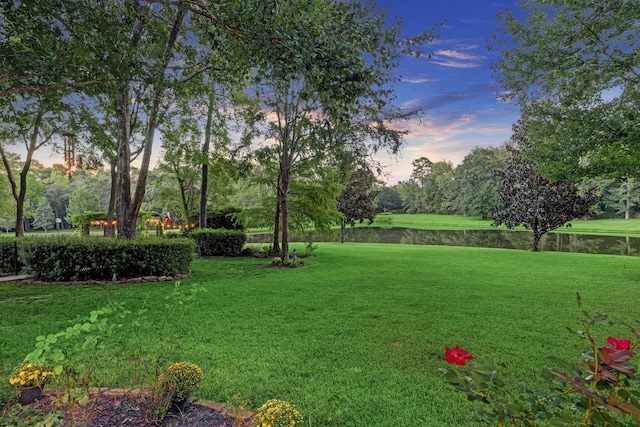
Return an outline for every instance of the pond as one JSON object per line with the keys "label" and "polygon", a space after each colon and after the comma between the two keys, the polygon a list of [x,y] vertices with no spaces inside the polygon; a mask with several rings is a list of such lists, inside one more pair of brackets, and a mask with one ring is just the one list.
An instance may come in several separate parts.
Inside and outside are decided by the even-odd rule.
{"label": "pond", "polygon": [[[345,242],[432,245],[496,248],[531,250],[533,239],[531,232],[502,230],[425,230],[398,228],[361,227],[346,229]],[[553,251],[638,256],[640,252],[640,237],[603,236],[556,233],[547,233],[540,241],[540,251]],[[332,233],[314,234],[313,242],[340,242],[339,230]],[[270,242],[272,233],[257,233],[248,235],[248,243]],[[291,242],[302,242],[307,241],[304,236],[293,234]]]}

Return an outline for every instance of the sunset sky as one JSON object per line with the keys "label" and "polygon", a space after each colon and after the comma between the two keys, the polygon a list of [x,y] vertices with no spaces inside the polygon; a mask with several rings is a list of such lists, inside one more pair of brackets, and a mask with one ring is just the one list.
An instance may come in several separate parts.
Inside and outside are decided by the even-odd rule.
{"label": "sunset sky", "polygon": [[509,7],[514,7],[515,0],[499,1],[479,0],[381,0],[380,4],[388,4],[390,15],[403,15],[405,36],[429,29],[439,22],[445,22],[439,31],[440,37],[429,47],[433,58],[404,58],[398,71],[403,81],[396,86],[399,104],[407,108],[422,108],[424,112],[423,118],[402,124],[412,133],[408,136],[400,158],[379,157],[389,174],[387,181],[391,186],[399,180],[406,180],[411,174],[411,163],[414,159],[425,156],[434,162],[446,160],[456,165],[476,146],[498,146],[509,139],[512,125],[519,117],[518,107],[497,100],[496,95],[500,89],[492,75],[491,64],[496,61],[495,53],[487,50],[487,41],[493,28],[497,26],[495,15]]}

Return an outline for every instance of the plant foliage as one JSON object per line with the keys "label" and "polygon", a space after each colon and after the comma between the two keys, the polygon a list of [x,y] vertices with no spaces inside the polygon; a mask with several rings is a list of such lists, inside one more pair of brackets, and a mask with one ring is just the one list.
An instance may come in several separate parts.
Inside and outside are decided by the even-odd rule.
{"label": "plant foliage", "polygon": [[592,215],[592,207],[600,198],[595,194],[596,188],[592,187],[586,190],[584,195],[579,195],[577,185],[570,181],[549,182],[536,171],[536,164],[526,159],[522,153],[522,149],[529,146],[529,142],[526,136],[526,124],[514,125],[514,132],[510,144],[506,148],[511,154],[505,170],[495,172],[501,177],[502,189],[499,196],[499,201],[503,208],[493,213],[494,225],[505,224],[509,229],[521,225],[533,232],[533,250],[538,251],[540,238],[546,233],[561,226],[575,218]]}
{"label": "plant foliage", "polygon": [[43,238],[24,239],[19,248],[20,257],[25,266],[27,273],[39,280],[51,281],[98,280],[111,280],[114,274],[118,278],[151,275],[167,276],[188,273],[192,257],[193,243],[187,239],[143,239],[135,240],[96,238],[80,238],[65,236],[57,239]]}

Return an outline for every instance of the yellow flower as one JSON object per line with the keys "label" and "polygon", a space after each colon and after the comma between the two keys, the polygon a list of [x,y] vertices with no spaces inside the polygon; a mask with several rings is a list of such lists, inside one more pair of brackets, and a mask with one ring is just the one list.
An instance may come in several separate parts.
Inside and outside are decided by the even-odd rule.
{"label": "yellow flower", "polygon": [[9,379],[10,384],[19,387],[39,386],[41,387],[49,376],[53,375],[53,372],[43,367],[43,366],[30,363],[24,363],[15,370],[13,374]]}

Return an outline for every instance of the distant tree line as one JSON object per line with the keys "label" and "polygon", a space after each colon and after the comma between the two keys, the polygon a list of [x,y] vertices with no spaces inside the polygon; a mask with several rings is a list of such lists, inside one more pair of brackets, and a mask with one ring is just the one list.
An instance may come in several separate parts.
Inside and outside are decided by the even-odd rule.
{"label": "distant tree line", "polygon": [[[479,217],[490,219],[495,211],[501,207],[499,196],[503,188],[499,172],[505,170],[511,155],[504,145],[499,147],[476,147],[464,158],[461,164],[455,167],[449,162],[439,162],[433,163],[425,157],[414,160],[412,173],[410,179],[391,186],[382,186],[376,199],[376,208],[378,212],[428,213],[441,214],[454,214]],[[635,179],[616,180],[611,178],[592,178],[577,182],[579,188],[585,191],[591,187],[597,187],[597,193],[601,198],[592,207],[598,218],[632,218],[640,214],[640,182]]]}

